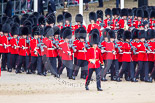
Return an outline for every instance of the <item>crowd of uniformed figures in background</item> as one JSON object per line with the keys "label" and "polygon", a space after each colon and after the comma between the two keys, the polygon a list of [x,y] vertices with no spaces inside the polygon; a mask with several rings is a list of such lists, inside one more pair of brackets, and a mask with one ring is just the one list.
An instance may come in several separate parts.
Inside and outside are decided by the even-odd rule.
{"label": "crowd of uniformed figures in background", "polygon": [[[96,78],[98,87],[100,87],[100,81],[107,81],[107,73],[111,74],[110,77],[110,80],[120,82],[122,77],[124,77],[126,81],[138,82],[138,80],[146,82],[152,82],[155,78],[155,70],[154,66],[155,56],[155,34],[154,30],[155,24],[155,11],[154,7],[148,7],[127,9],[113,8],[114,9],[107,8],[104,13],[101,9],[95,12],[89,12],[89,19],[90,23],[87,28],[83,23],[83,17],[80,13],[75,16],[76,25],[72,26],[72,15],[68,12],[64,12],[56,17],[54,13],[47,14],[46,16],[40,15],[36,11],[32,14],[24,14],[21,18],[16,15],[9,17],[5,16],[1,17],[0,32],[0,42],[1,64],[1,70],[10,72],[14,69],[17,74],[24,72],[28,74],[35,74],[47,76],[45,75],[49,72],[59,79],[65,67],[67,71],[67,78],[76,80],[75,79],[78,74],[79,68],[81,68],[81,78],[86,80],[86,85],[88,85],[91,79],[91,76],[94,70],[97,76]],[[88,42],[86,37],[88,36]]]}

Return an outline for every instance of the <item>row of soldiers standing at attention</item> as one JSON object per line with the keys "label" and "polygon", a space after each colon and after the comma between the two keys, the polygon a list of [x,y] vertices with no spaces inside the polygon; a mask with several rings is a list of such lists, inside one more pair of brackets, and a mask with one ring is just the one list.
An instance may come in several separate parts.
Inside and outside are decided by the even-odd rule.
{"label": "row of soldiers standing at attention", "polygon": [[[4,71],[12,72],[12,69],[15,69],[17,74],[25,71],[28,74],[35,74],[37,70],[37,75],[42,75],[46,76],[48,70],[54,76],[59,78],[62,73],[65,67],[67,71],[67,78],[76,80],[75,79],[78,74],[79,69],[81,66],[81,78],[86,79],[86,88],[88,91],[88,87],[93,71],[97,72],[96,73],[97,85],[98,90],[101,90],[100,81],[107,81],[106,76],[107,73],[110,72],[112,81],[120,82],[124,74],[126,81],[138,82],[137,78],[143,81],[148,82],[152,82],[155,77],[155,70],[154,66],[155,56],[154,35],[155,9],[152,7],[144,7],[142,8],[125,9],[113,8],[114,9],[106,8],[105,13],[106,19],[103,19],[103,11],[99,10],[96,12],[89,12],[89,19],[90,23],[87,28],[83,23],[83,17],[80,13],[75,16],[76,25],[72,26],[72,15],[68,12],[66,12],[57,16],[57,21],[58,25],[56,25],[56,17],[54,13],[47,14],[46,16],[40,15],[36,12],[30,15],[25,13],[20,19],[16,14],[12,17],[3,16],[1,19],[0,30],[0,51],[2,58],[1,70]],[[89,41],[87,41],[87,35]]]}

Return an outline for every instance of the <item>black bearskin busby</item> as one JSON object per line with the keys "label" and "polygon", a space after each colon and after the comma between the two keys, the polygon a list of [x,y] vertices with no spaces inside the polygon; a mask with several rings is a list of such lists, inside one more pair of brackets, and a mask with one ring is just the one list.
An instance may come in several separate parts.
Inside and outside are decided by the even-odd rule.
{"label": "black bearskin busby", "polygon": [[97,18],[101,18],[103,21],[103,11],[101,10],[97,10],[96,15],[97,13]]}
{"label": "black bearskin busby", "polygon": [[71,39],[72,37],[72,33],[71,28],[66,28],[63,33],[63,39],[68,38],[66,39]]}
{"label": "black bearskin busby", "polygon": [[79,22],[83,23],[83,16],[81,14],[77,14],[75,18],[76,23],[77,22]]}
{"label": "black bearskin busby", "polygon": [[62,14],[61,14],[57,16],[57,23],[62,22],[63,22],[64,17],[63,16]]}
{"label": "black bearskin busby", "polygon": [[121,9],[120,15],[121,17],[124,16],[128,16],[128,9],[124,8],[125,9]]}
{"label": "black bearskin busby", "polygon": [[94,20],[96,23],[97,17],[95,12],[90,12],[89,15],[89,21]]}
{"label": "black bearskin busby", "polygon": [[107,8],[105,11],[105,16],[110,15],[111,17],[112,13],[112,12],[110,8]]}

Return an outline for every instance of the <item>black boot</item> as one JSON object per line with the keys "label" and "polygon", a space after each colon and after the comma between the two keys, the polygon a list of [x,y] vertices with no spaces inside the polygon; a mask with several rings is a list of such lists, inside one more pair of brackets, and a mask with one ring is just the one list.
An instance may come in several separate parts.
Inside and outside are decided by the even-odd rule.
{"label": "black boot", "polygon": [[85,87],[86,90],[89,90],[89,88],[87,84]]}
{"label": "black boot", "polygon": [[74,81],[76,77],[74,76],[72,78]]}
{"label": "black boot", "polygon": [[100,88],[97,88],[98,91],[104,91]]}
{"label": "black boot", "polygon": [[132,80],[131,78],[131,82],[137,82],[139,81],[135,79],[137,78],[133,78]]}
{"label": "black boot", "polygon": [[12,69],[8,69],[8,72],[12,72]]}
{"label": "black boot", "polygon": [[26,73],[27,74],[32,74],[32,72],[28,69]]}
{"label": "black boot", "polygon": [[15,73],[17,74],[22,73],[20,70],[16,70]]}
{"label": "black boot", "polygon": [[117,82],[121,82],[122,81],[119,76],[117,79]]}

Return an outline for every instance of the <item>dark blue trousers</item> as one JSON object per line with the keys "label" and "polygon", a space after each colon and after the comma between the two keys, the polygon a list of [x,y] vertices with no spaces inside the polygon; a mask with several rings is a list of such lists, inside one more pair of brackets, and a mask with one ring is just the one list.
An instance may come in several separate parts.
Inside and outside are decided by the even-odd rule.
{"label": "dark blue trousers", "polygon": [[100,68],[89,68],[88,70],[88,74],[86,78],[86,85],[89,85],[92,75],[94,71],[96,72],[96,76],[97,88],[101,88],[100,74]]}
{"label": "dark blue trousers", "polygon": [[77,66],[74,71],[73,74],[75,76],[77,76],[80,66],[81,68],[81,77],[85,77],[84,76],[86,77],[87,76],[88,68],[88,61],[86,60],[77,60]]}
{"label": "dark blue trousers", "polygon": [[[31,62],[29,64],[29,70],[34,71],[35,71],[36,67],[38,72],[38,73],[42,73],[43,72],[42,67],[42,56],[38,56],[38,57],[31,56]],[[35,65],[35,66],[34,67],[34,65]]]}
{"label": "dark blue trousers", "polygon": [[10,55],[12,54],[8,53],[2,53],[2,62],[1,66],[2,70],[6,68],[6,66],[7,64],[7,68],[10,69],[11,69],[10,60]]}
{"label": "dark blue trousers", "polygon": [[14,69],[12,68],[16,69],[16,67],[18,60],[18,56],[20,55],[16,54],[11,54],[11,62],[10,60],[11,69]]}
{"label": "dark blue trousers", "polygon": [[140,74],[140,79],[142,79],[143,80],[145,76],[145,80],[146,80],[150,79],[148,77],[149,68],[148,70],[148,62],[146,61],[138,61],[138,69],[135,75],[136,75],[136,78],[138,78]]}
{"label": "dark blue trousers", "polygon": [[73,61],[71,60],[62,60],[62,65],[59,70],[59,74],[62,74],[64,68],[66,67],[67,71],[67,77],[72,77],[73,71]]}
{"label": "dark blue trousers", "polygon": [[122,64],[122,68],[119,74],[119,76],[124,75],[122,74],[127,72],[125,71],[129,71],[129,75],[127,75],[131,78],[129,79],[133,79],[134,77],[134,72],[133,63],[131,62],[123,62]]}
{"label": "dark blue trousers", "polygon": [[119,67],[118,60],[106,60],[105,63],[105,69],[102,69],[101,74],[101,78],[106,77],[106,75],[109,69],[111,69],[111,78],[112,80],[114,76],[118,77],[119,71]]}
{"label": "dark blue trousers", "polygon": [[51,72],[51,74],[57,75],[57,73],[58,75],[57,68],[56,64],[57,66],[56,57],[49,57],[48,60],[48,65],[49,69]]}
{"label": "dark blue trousers", "polygon": [[23,56],[19,55],[18,57],[18,61],[16,71],[20,71],[23,63],[25,63],[25,70],[28,70],[29,64],[29,56]]}

